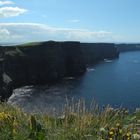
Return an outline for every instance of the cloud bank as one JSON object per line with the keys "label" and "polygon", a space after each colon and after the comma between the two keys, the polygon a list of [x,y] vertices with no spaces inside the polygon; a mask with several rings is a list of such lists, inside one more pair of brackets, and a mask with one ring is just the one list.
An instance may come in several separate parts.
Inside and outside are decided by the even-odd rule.
{"label": "cloud bank", "polygon": [[0,23],[0,42],[4,41],[7,42],[7,41],[12,42],[18,42],[19,40],[22,42],[36,41],[51,40],[63,41],[70,40],[74,41],[91,42],[105,42],[112,41],[113,35],[111,32],[105,31],[90,31],[86,29],[80,29],[62,28],[54,27],[43,24],[29,23]]}
{"label": "cloud bank", "polygon": [[0,1],[0,6],[13,4],[15,3],[11,1]]}
{"label": "cloud bank", "polygon": [[0,18],[11,17],[18,16],[26,12],[28,10],[17,7],[3,7],[1,8],[0,9]]}

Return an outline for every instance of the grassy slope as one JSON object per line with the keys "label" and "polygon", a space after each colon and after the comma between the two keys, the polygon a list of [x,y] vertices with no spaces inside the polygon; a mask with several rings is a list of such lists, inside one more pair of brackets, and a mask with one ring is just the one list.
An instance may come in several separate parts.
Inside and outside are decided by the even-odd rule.
{"label": "grassy slope", "polygon": [[99,140],[103,140],[101,139],[108,140],[110,137],[110,140],[120,140],[124,139],[128,140],[133,137],[133,139],[139,137],[139,127],[140,113],[133,114],[129,115],[127,111],[121,109],[117,110],[113,110],[108,107],[100,112],[97,105],[93,104],[90,110],[86,110],[85,106],[83,101],[79,101],[79,103],[72,105],[66,105],[62,117],[53,117],[43,114],[28,114],[24,113],[18,109],[13,107],[6,104],[0,104],[0,140]]}

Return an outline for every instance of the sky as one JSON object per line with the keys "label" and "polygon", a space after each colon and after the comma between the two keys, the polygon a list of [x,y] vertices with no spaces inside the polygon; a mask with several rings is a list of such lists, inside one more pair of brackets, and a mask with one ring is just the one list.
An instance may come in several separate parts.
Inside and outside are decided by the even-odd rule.
{"label": "sky", "polygon": [[140,42],[140,0],[0,0],[0,42],[7,42],[11,43],[20,42],[45,41],[49,40],[62,41],[70,41],[93,42]]}

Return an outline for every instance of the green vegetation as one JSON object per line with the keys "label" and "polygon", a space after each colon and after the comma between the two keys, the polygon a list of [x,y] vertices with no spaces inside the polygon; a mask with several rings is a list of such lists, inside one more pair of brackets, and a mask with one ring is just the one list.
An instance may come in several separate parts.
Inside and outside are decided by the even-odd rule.
{"label": "green vegetation", "polygon": [[108,106],[104,109],[100,109],[96,103],[92,103],[89,110],[85,106],[85,101],[79,101],[78,103],[74,104],[67,103],[63,110],[62,116],[49,116],[45,114],[28,114],[23,112],[19,109],[6,104],[7,103],[0,103],[0,140],[140,140],[140,125],[139,127],[140,119],[140,112],[136,112],[130,115],[127,110],[123,109],[113,109]]}
{"label": "green vegetation", "polygon": [[30,43],[26,43],[19,45],[15,45],[18,47],[31,47],[39,45],[40,45],[44,42],[28,42]]}

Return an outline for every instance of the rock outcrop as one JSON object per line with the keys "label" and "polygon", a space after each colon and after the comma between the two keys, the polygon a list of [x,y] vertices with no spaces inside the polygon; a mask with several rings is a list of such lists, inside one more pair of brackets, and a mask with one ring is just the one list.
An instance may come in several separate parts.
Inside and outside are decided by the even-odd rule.
{"label": "rock outcrop", "polygon": [[5,55],[4,50],[1,46],[0,48],[0,100],[2,101],[10,97],[13,91],[12,87],[11,83],[12,85],[12,81],[9,76],[5,74],[4,69],[4,53]]}
{"label": "rock outcrop", "polygon": [[118,57],[118,53],[116,49],[113,44],[105,43],[93,43],[87,44],[89,43],[71,42],[59,42],[49,41],[47,42],[33,43],[16,46],[11,46],[4,47],[0,49],[0,92],[1,100],[7,99],[12,94],[12,90],[18,87],[28,85],[37,85],[46,84],[51,82],[55,82],[58,80],[68,76],[75,76],[83,74],[86,70],[86,66],[92,64],[93,64],[106,58],[107,59],[113,59]]}

